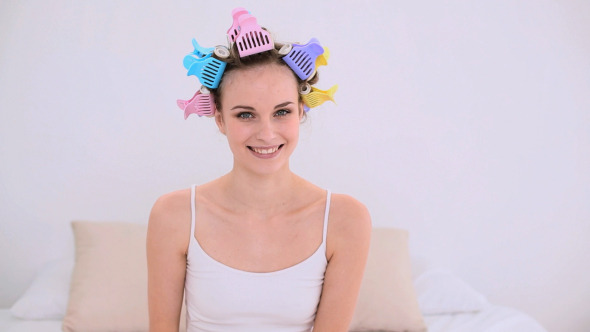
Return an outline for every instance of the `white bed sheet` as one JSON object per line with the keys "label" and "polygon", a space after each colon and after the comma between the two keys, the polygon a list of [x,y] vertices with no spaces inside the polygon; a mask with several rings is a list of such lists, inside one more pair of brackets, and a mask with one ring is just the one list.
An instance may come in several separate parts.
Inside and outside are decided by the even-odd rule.
{"label": "white bed sheet", "polygon": [[[441,315],[425,316],[424,318],[428,327],[428,332],[547,332],[539,323],[527,315],[517,310],[507,307],[491,305],[484,310],[477,313],[466,313],[450,315]],[[57,320],[22,320],[11,316],[9,309],[0,309],[0,331],[5,332],[61,332],[61,321]]]}
{"label": "white bed sheet", "polygon": [[539,323],[529,316],[522,312],[515,309],[503,306],[492,305],[488,305],[485,309],[476,313],[467,313],[425,316],[424,317],[429,332],[548,332]]}
{"label": "white bed sheet", "polygon": [[0,331],[3,332],[61,332],[61,320],[24,320],[16,318],[12,316],[9,309],[0,309]]}

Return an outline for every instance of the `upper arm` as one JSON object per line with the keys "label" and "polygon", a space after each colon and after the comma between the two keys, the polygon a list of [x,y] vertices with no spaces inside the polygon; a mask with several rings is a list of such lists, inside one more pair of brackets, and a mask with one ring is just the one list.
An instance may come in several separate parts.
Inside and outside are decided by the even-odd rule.
{"label": "upper arm", "polygon": [[181,192],[177,192],[160,197],[153,206],[149,219],[146,246],[148,269],[148,295],[150,326],[150,331],[178,331],[179,321],[182,304],[186,266],[186,253],[190,231],[190,198]]}
{"label": "upper arm", "polygon": [[353,315],[364,271],[369,249],[371,230],[371,221],[369,213],[365,206],[351,197],[343,195],[334,195],[332,206],[329,217],[328,236],[327,240],[329,261],[326,271],[322,293],[314,327],[314,331],[322,332],[327,331],[347,331]]}

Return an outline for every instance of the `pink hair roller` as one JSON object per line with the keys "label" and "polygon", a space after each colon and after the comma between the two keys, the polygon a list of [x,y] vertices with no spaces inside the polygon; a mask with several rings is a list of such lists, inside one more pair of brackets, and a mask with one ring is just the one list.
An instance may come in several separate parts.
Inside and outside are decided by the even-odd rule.
{"label": "pink hair roller", "polygon": [[214,100],[212,94],[210,94],[209,90],[204,87],[201,87],[190,100],[177,100],[178,107],[184,111],[184,118],[187,119],[190,114],[196,114],[200,117],[203,116],[210,117],[214,116],[216,109]]}
{"label": "pink hair roller", "polygon": [[244,14],[248,14],[249,12],[245,9],[241,7],[239,7],[232,10],[233,23],[232,26],[228,29],[227,33],[228,41],[230,45],[235,42],[236,39],[240,31],[239,21],[239,17]]}
{"label": "pink hair roller", "polygon": [[235,40],[240,57],[244,57],[250,55],[270,50],[274,48],[274,43],[269,33],[259,26],[255,17],[249,14],[243,14],[238,17],[239,27],[239,33]]}

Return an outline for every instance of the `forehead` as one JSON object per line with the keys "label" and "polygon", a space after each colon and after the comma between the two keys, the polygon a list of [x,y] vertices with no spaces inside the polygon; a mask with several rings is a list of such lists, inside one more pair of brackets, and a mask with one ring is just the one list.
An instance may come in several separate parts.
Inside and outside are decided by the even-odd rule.
{"label": "forehead", "polygon": [[288,67],[276,64],[266,64],[248,68],[233,70],[226,74],[223,90],[222,99],[222,104],[231,108],[233,104],[241,104],[268,103],[274,105],[287,101],[291,101],[295,103],[298,99],[298,94],[297,81],[293,73]]}

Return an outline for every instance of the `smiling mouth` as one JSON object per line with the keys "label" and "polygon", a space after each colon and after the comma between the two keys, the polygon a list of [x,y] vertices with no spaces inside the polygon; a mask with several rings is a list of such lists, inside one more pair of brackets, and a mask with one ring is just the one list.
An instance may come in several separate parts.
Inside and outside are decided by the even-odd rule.
{"label": "smiling mouth", "polygon": [[260,148],[249,146],[247,148],[256,153],[264,155],[268,155],[274,153],[283,147],[284,143],[280,145],[269,148]]}

